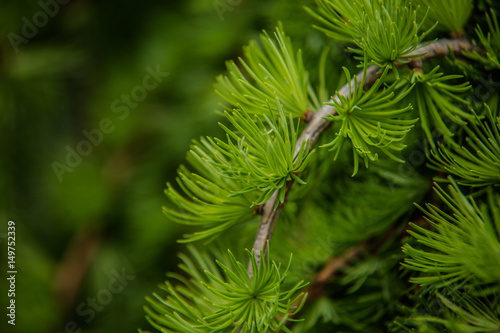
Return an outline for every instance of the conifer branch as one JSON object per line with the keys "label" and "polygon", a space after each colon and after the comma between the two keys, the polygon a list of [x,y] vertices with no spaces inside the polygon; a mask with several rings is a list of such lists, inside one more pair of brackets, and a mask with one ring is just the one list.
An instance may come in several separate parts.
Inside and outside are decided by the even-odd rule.
{"label": "conifer branch", "polygon": [[[474,51],[480,53],[485,52],[465,39],[441,39],[420,47],[407,55],[412,62],[416,63],[434,58],[445,57],[451,52],[457,54]],[[286,200],[278,204],[278,191],[276,191],[266,203],[262,207],[262,216],[253,246],[257,264],[259,263],[262,249],[262,255],[267,256],[267,245],[271,238],[277,219]],[[295,155],[299,153],[305,142],[310,151],[322,133],[330,126],[332,122],[326,119],[328,115],[336,115],[336,112],[331,105],[325,104],[313,115],[305,128],[296,142]],[[349,91],[354,85],[355,80],[362,83],[364,71],[361,71],[348,83],[343,86],[332,98],[331,102],[335,101],[340,102],[339,95],[349,97]],[[382,72],[379,67],[372,65],[366,69],[365,85],[364,88],[368,88],[372,86],[380,76]],[[293,179],[287,183],[285,198],[287,197],[293,183]],[[249,264],[248,269],[249,276],[252,276],[252,268]],[[395,63],[395,67],[402,67],[405,63]]]}
{"label": "conifer branch", "polygon": [[366,249],[367,245],[365,242],[359,245],[349,248],[346,252],[339,256],[335,256],[330,259],[319,273],[315,276],[308,289],[308,302],[320,296],[323,292],[324,288],[331,279],[341,270],[345,267],[351,264],[354,259],[359,256],[360,253]]}

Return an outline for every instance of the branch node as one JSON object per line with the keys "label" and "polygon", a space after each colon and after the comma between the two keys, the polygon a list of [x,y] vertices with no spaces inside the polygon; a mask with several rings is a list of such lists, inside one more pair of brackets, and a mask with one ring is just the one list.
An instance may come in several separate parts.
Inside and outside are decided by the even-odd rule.
{"label": "branch node", "polygon": [[301,121],[304,123],[308,123],[310,122],[314,115],[309,109],[307,109],[302,116]]}
{"label": "branch node", "polygon": [[[434,58],[447,56],[450,52],[455,53],[459,53],[466,51],[478,50],[478,48],[467,40],[463,38],[455,39],[442,39],[418,48],[408,55],[407,62],[417,70],[421,70],[424,60]],[[282,208],[284,203],[278,203],[278,190],[276,190],[270,199],[265,204],[258,208],[258,213],[262,215],[260,224],[255,239],[253,246],[257,263],[260,264],[260,248],[262,248],[264,259],[267,255],[267,244],[270,240],[274,229],[275,224]],[[330,114],[337,114],[330,105],[326,104],[315,113],[306,110],[301,119],[308,124],[307,125],[296,142],[295,155],[300,152],[303,142],[309,141],[309,149],[312,149],[321,134],[331,125],[331,121],[324,118]],[[365,87],[372,85],[380,76],[378,72],[380,68],[376,66],[369,66],[366,72]],[[364,73],[360,72],[353,78],[351,82],[346,83],[331,99],[338,99],[338,95],[348,96],[350,88],[356,78],[361,83]],[[285,202],[293,182],[294,181],[288,181],[285,196]],[[249,275],[252,276],[252,269],[249,264],[248,271]],[[397,67],[403,65],[403,61],[394,65]]]}
{"label": "branch node", "polygon": [[263,205],[257,205],[254,207],[253,214],[256,215],[262,215],[263,213]]}

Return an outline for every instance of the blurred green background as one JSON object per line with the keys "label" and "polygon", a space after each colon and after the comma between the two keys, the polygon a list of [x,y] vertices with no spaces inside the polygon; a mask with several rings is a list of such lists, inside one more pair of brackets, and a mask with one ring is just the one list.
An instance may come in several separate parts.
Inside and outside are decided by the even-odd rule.
{"label": "blurred green background", "polygon": [[[257,38],[262,29],[273,30],[278,20],[283,21],[287,34],[293,37],[295,45],[307,49],[306,60],[313,69],[325,42],[321,34],[309,27],[312,21],[302,9],[303,5],[313,6],[311,1],[261,0],[116,1],[68,0],[43,0],[39,1],[2,1],[0,16],[0,149],[1,153],[0,172],[1,197],[0,216],[1,307],[0,332],[134,332],[138,328],[151,329],[143,316],[144,297],[155,291],[168,270],[176,270],[177,254],[183,248],[175,242],[187,229],[166,220],[160,208],[168,203],[163,193],[166,181],[174,182],[176,169],[183,160],[192,139],[205,135],[219,135],[217,110],[220,99],[212,92],[215,76],[225,71],[225,60],[237,58],[247,41]],[[16,223],[16,326],[7,325],[7,223],[10,219]],[[338,48],[332,51],[341,62],[346,60]],[[163,73],[154,80],[151,73],[156,71]]]}

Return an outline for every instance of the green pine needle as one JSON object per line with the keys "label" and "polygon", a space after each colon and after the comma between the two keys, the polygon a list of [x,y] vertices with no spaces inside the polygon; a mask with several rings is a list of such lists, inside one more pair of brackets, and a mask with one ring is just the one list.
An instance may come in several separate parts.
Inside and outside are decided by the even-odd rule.
{"label": "green pine needle", "polygon": [[426,228],[410,223],[414,231],[408,231],[418,242],[426,247],[422,249],[417,249],[408,244],[403,245],[403,251],[410,257],[404,260],[403,266],[418,271],[422,272],[421,276],[415,277],[409,281],[423,285],[433,285],[437,287],[449,286],[453,284],[464,285],[476,289],[483,285],[500,282],[500,236],[500,196],[488,191],[488,205],[484,204],[479,207],[472,198],[468,198],[463,195],[454,181],[450,178],[451,184],[448,189],[448,193],[437,184],[435,188],[436,193],[448,209],[449,213],[431,204],[426,205],[426,210],[422,209],[426,215],[425,219],[430,223],[432,228]]}
{"label": "green pine needle", "polygon": [[483,299],[473,297],[464,293],[454,292],[450,295],[451,299],[437,292],[435,292],[436,298],[442,306],[443,317],[429,316],[416,316],[410,319],[417,324],[437,324],[445,327],[451,332],[469,333],[478,332],[498,332],[500,325],[500,313],[499,300],[498,296],[491,299]]}
{"label": "green pine needle", "polygon": [[298,175],[303,171],[313,155],[314,151],[308,152],[309,147],[308,142],[303,142],[297,155],[294,154],[299,132],[299,122],[295,123],[290,113],[287,120],[283,107],[278,99],[276,99],[278,118],[272,113],[268,116],[249,115],[245,110],[235,110],[232,114],[226,113],[226,117],[236,130],[236,132],[221,124],[227,135],[227,142],[217,139],[206,138],[194,143],[188,155],[188,160],[197,173],[191,173],[184,165],[179,168],[177,181],[182,191],[181,193],[168,183],[165,194],[176,207],[164,207],[164,212],[171,221],[187,225],[204,227],[204,230],[185,235],[185,239],[179,242],[187,242],[213,238],[235,225],[250,220],[253,215],[253,207],[267,202],[275,191],[279,191],[279,202],[284,202],[287,182],[293,180],[300,184],[306,184]]}
{"label": "green pine needle", "polygon": [[259,192],[259,196],[251,205],[260,205],[268,201],[275,191],[279,190],[279,201],[283,203],[287,182],[293,180],[301,184],[306,184],[299,176],[310,160],[314,152],[308,152],[309,146],[308,142],[303,142],[296,156],[295,149],[299,132],[299,121],[295,125],[290,112],[287,120],[284,108],[276,97],[277,114],[272,113],[268,116],[251,115],[243,107],[239,110],[235,110],[232,114],[225,113],[226,117],[236,130],[236,132],[221,124],[221,127],[227,132],[227,143],[216,138],[217,145],[213,147],[226,157],[218,162],[212,162],[214,166],[220,170],[220,175],[241,184],[240,189],[231,193],[236,196],[251,192]]}
{"label": "green pine needle", "polygon": [[249,220],[253,215],[253,210],[249,207],[256,198],[254,192],[239,196],[232,196],[233,192],[240,190],[240,185],[236,181],[218,176],[219,171],[212,164],[217,163],[230,163],[223,155],[213,148],[214,142],[210,139],[201,139],[201,141],[193,144],[187,158],[197,173],[191,173],[186,167],[181,166],[178,172],[179,176],[177,181],[183,193],[179,193],[171,184],[167,184],[166,195],[176,208],[164,207],[164,212],[169,219],[178,223],[195,226],[201,226],[206,229],[192,234],[185,235],[185,239],[180,242],[194,241],[206,238],[212,238],[236,224]]}
{"label": "green pine needle", "polygon": [[464,127],[468,136],[466,139],[469,147],[461,146],[453,142],[450,148],[440,144],[438,151],[432,151],[433,159],[433,164],[438,168],[458,177],[457,183],[470,186],[500,185],[500,118],[494,118],[490,108],[486,105],[486,119],[483,123],[477,118],[476,123]]}
{"label": "green pine needle", "polygon": [[411,0],[411,2],[416,7],[420,6],[427,16],[426,21],[430,23],[428,25],[437,23],[436,29],[443,32],[455,33],[462,32],[471,14],[474,7],[473,0]]}
{"label": "green pine needle", "polygon": [[[354,159],[354,167],[353,176],[357,173],[359,166],[359,161],[361,157],[368,168],[369,161],[376,161],[378,157],[377,151],[381,151],[395,161],[404,162],[394,155],[393,151],[400,151],[407,146],[401,142],[418,119],[408,120],[400,119],[399,116],[411,110],[411,105],[401,108],[397,104],[408,94],[412,87],[408,87],[397,93],[394,92],[399,88],[399,80],[386,88],[380,89],[388,72],[388,66],[382,75],[369,90],[363,91],[366,75],[366,62],[362,84],[354,76],[354,85],[349,88],[349,96],[339,95],[339,100],[334,100],[331,104],[338,115],[330,115],[328,119],[335,122],[340,122],[341,126],[334,140],[321,147],[329,147],[334,151],[336,160],[347,138],[352,142]],[[344,68],[347,82],[351,82],[351,76],[348,70]]]}
{"label": "green pine needle", "polygon": [[280,265],[270,261],[269,256],[258,265],[253,252],[247,251],[254,273],[252,279],[243,265],[239,262],[229,250],[223,262],[216,261],[216,265],[211,257],[191,246],[187,248],[192,256],[180,255],[183,263],[179,266],[190,278],[177,274],[168,274],[171,279],[178,280],[175,284],[168,281],[161,287],[168,295],[164,298],[154,293],[154,298],[146,297],[149,304],[145,309],[148,321],[157,329],[162,332],[196,333],[221,332],[243,332],[248,333],[290,331],[284,324],[298,319],[291,318],[303,307],[307,294],[297,291],[307,285],[302,281],[285,291],[282,286],[286,278],[293,257],[283,273]]}
{"label": "green pine needle", "polygon": [[492,9],[490,10],[491,16],[486,13],[486,18],[489,30],[486,36],[479,25],[476,29],[478,36],[480,41],[486,51],[486,55],[479,55],[476,51],[470,52],[464,52],[468,57],[483,64],[485,68],[489,70],[494,69],[500,69],[500,61],[499,57],[500,53],[500,25],[494,10]]}
{"label": "green pine needle", "polygon": [[359,0],[316,0],[318,7],[318,13],[308,9],[308,11],[327,28],[318,28],[328,36],[341,42],[357,44],[358,48],[349,50],[361,56],[366,55],[370,62],[380,67],[390,66],[394,68],[395,63],[406,62],[408,58],[420,56],[415,51],[423,40],[430,32],[432,28],[423,33],[420,33],[422,23],[417,24],[417,13],[406,0],[383,0],[379,1]]}
{"label": "green pine needle", "polygon": [[464,111],[453,103],[459,103],[463,105],[469,105],[469,102],[460,97],[460,94],[470,91],[471,87],[468,82],[455,85],[446,82],[463,77],[458,75],[445,75],[439,71],[439,65],[431,71],[425,74],[419,71],[413,71],[408,80],[415,85],[413,94],[411,96],[412,103],[418,110],[422,128],[432,149],[436,147],[435,140],[436,137],[443,137],[447,140],[454,135],[447,125],[443,117],[445,116],[456,124],[462,125],[466,124],[465,120],[474,120],[474,115]]}
{"label": "green pine needle", "polygon": [[281,25],[274,32],[275,42],[265,31],[261,36],[261,45],[254,41],[244,48],[245,60],[240,58],[240,62],[246,73],[245,75],[233,61],[227,62],[228,76],[218,76],[216,86],[216,92],[227,101],[232,108],[241,106],[250,113],[268,115],[273,112],[279,114],[278,107],[275,103],[275,94],[279,98],[284,107],[294,118],[301,117],[308,110],[314,110],[319,108],[318,100],[310,83],[308,73],[305,69],[300,49],[296,54],[289,38],[285,34]]}

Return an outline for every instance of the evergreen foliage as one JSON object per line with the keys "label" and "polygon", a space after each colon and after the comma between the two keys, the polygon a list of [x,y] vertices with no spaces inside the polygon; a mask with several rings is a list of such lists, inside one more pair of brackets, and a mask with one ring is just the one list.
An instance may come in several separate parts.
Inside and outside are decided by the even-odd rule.
{"label": "evergreen foliage", "polygon": [[[373,148],[379,148],[382,152],[398,162],[405,162],[395,156],[391,151],[400,151],[406,147],[401,142],[417,120],[405,120],[398,117],[411,109],[411,105],[403,107],[398,107],[398,103],[409,93],[412,87],[405,88],[395,96],[394,92],[399,82],[395,82],[386,89],[380,90],[388,70],[388,66],[381,76],[369,90],[364,91],[366,72],[365,66],[362,83],[358,83],[357,77],[354,77],[354,86],[349,85],[349,96],[338,95],[339,101],[334,100],[332,104],[337,115],[328,115],[328,120],[341,122],[341,127],[334,140],[322,147],[331,147],[331,150],[336,151],[335,158],[336,159],[347,137],[351,140],[354,154],[354,176],[359,168],[359,157],[363,158],[364,163],[367,168],[370,160],[374,161],[378,159],[377,153],[373,152]],[[351,82],[351,76],[348,70],[344,68],[348,82]]]}
{"label": "evergreen foliage", "polygon": [[479,55],[477,52],[470,52],[466,53],[470,58],[478,61],[484,65],[488,69],[497,68],[495,69],[500,69],[500,61],[498,55],[500,51],[500,26],[495,11],[491,10],[490,14],[486,14],[487,25],[488,27],[488,31],[486,35],[485,34],[480,26],[477,27],[476,31],[480,41],[486,51],[486,56]]}
{"label": "evergreen foliage", "polygon": [[420,71],[414,71],[410,77],[410,81],[415,83],[413,98],[412,103],[418,110],[419,117],[421,126],[429,143],[434,150],[436,148],[435,139],[436,132],[445,139],[448,139],[454,135],[445,122],[445,119],[450,120],[456,124],[465,125],[467,120],[472,120],[474,116],[462,108],[458,105],[469,105],[468,101],[459,96],[472,89],[467,81],[460,84],[451,84],[446,81],[459,79],[462,76],[454,75],[448,75],[438,72],[439,67],[436,67],[426,74]]}
{"label": "evergreen foliage", "polygon": [[301,281],[289,290],[283,290],[282,285],[291,263],[291,257],[286,270],[282,273],[279,265],[268,258],[260,262],[258,267],[253,253],[248,252],[254,273],[251,278],[248,274],[246,269],[229,250],[225,258],[227,263],[217,262],[218,268],[214,263],[213,257],[206,253],[200,253],[194,246],[188,247],[192,257],[181,254],[183,264],[179,267],[190,276],[189,280],[178,274],[169,274],[170,278],[176,279],[181,283],[175,286],[168,282],[162,287],[169,295],[164,299],[155,294],[154,298],[147,298],[150,305],[146,310],[150,323],[159,330],[172,330],[176,332],[217,332],[221,331],[242,332],[276,332],[282,329],[286,332],[291,332],[283,325],[289,320],[293,320],[292,316],[300,310],[306,298],[305,293],[295,293],[306,285]]}
{"label": "evergreen foliage", "polygon": [[[264,116],[262,121],[258,116],[251,117],[245,110],[235,111],[232,115],[226,112],[226,117],[237,130],[238,134],[221,124],[228,137],[227,143],[217,139],[216,149],[238,165],[234,166],[226,161],[214,165],[220,168],[220,175],[239,181],[244,187],[238,191],[234,195],[255,191],[262,193],[252,205],[260,205],[266,202],[271,197],[275,190],[278,190],[280,202],[284,202],[286,182],[292,179],[301,184],[306,184],[296,175],[304,170],[313,154],[308,152],[308,142],[302,142],[297,155],[294,154],[298,136],[299,124],[294,125],[294,121],[290,115],[288,120],[280,101],[276,99],[279,118],[271,112],[270,117]],[[230,140],[236,140],[236,145]]]}
{"label": "evergreen foliage", "polygon": [[500,184],[500,126],[499,119],[494,117],[488,105],[486,105],[485,119],[483,122],[476,116],[476,121],[469,126],[464,127],[467,134],[466,141],[469,147],[461,146],[453,142],[450,148],[440,147],[434,155],[435,159],[434,163],[442,168],[447,172],[456,176],[460,184],[472,186],[496,185]]}
{"label": "evergreen foliage", "polygon": [[452,182],[447,194],[440,186],[436,186],[435,190],[441,200],[453,214],[453,216],[432,204],[428,204],[425,214],[433,229],[429,229],[410,223],[414,230],[409,232],[417,241],[434,250],[430,251],[416,249],[406,243],[402,250],[411,257],[405,260],[405,266],[424,272],[423,276],[413,278],[411,281],[423,285],[432,285],[436,287],[447,286],[451,284],[458,284],[467,290],[480,287],[500,280],[500,258],[497,254],[500,250],[500,240],[499,236],[500,226],[500,197],[489,192],[487,202],[493,211],[489,212],[485,202],[480,209],[473,199],[467,199],[460,191],[456,183]]}
{"label": "evergreen foliage", "polygon": [[[499,332],[500,312],[500,123],[498,112],[498,87],[490,86],[490,95],[473,94],[480,83],[478,76],[499,77],[500,33],[496,7],[484,13],[484,20],[473,17],[474,1],[317,0],[317,9],[306,9],[323,26],[318,28],[337,43],[349,43],[362,71],[356,76],[345,66],[336,91],[330,91],[331,99],[322,101],[329,50],[323,52],[318,82],[309,79],[301,51],[297,52],[280,24],[272,38],[264,31],[260,44],[252,42],[244,49],[245,61],[227,63],[228,74],[217,78],[216,91],[225,101],[225,138],[204,138],[194,142],[187,158],[195,173],[182,166],[179,170],[178,187],[169,184],[166,193],[173,204],[164,210],[171,221],[197,227],[181,242],[207,241],[201,245],[188,245],[191,257],[181,254],[181,273],[170,273],[163,289],[165,296],[148,297],[147,316],[153,327],[165,332]],[[476,24],[480,47],[470,42],[472,29]],[[284,273],[278,264],[291,258]],[[249,255],[248,265],[237,259]],[[196,249],[202,246],[208,247],[207,254]],[[479,64],[483,66],[469,73],[470,68]],[[319,84],[318,94],[311,88]]]}
{"label": "evergreen foliage", "polygon": [[328,28],[319,28],[329,36],[341,42],[348,43],[355,43],[359,48],[350,48],[349,50],[361,56],[367,55],[369,62],[381,67],[388,65],[392,66],[396,62],[406,62],[408,58],[417,57],[418,53],[414,52],[430,30],[420,33],[422,23],[417,23],[417,14],[408,1],[392,0],[375,1],[363,0],[342,0],[338,1],[318,0],[319,13],[310,12]]}
{"label": "evergreen foliage", "polygon": [[278,111],[278,106],[274,103],[276,95],[287,110],[295,117],[301,117],[305,111],[319,108],[319,102],[309,80],[308,74],[304,67],[301,51],[295,53],[291,41],[285,34],[282,27],[277,27],[274,36],[277,41],[273,41],[266,31],[261,36],[261,45],[254,41],[244,48],[245,60],[240,57],[239,61],[248,75],[244,75],[234,61],[228,61],[227,66],[229,76],[219,76],[215,85],[216,91],[223,98],[233,107],[242,107],[252,113],[261,114],[267,114]]}
{"label": "evergreen foliage", "polygon": [[474,8],[473,0],[445,0],[441,1],[421,0],[411,0],[411,2],[416,7],[420,6],[422,11],[427,15],[427,22],[438,22],[436,28],[438,30],[443,32],[458,33],[462,32]]}
{"label": "evergreen foliage", "polygon": [[177,205],[177,209],[164,208],[165,215],[173,221],[184,224],[204,226],[207,230],[184,236],[189,240],[197,240],[203,238],[216,236],[218,232],[225,230],[237,223],[245,221],[252,217],[251,203],[255,200],[250,194],[237,196],[231,196],[232,192],[239,190],[238,184],[228,178],[222,177],[212,163],[221,163],[225,158],[213,148],[213,139],[201,139],[199,143],[195,142],[188,154],[187,159],[198,173],[192,173],[185,166],[180,167],[177,181],[185,195],[181,195],[172,185],[168,184],[165,192],[171,201]]}

